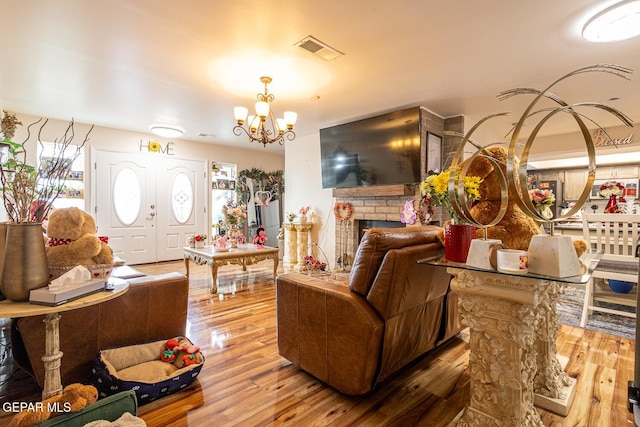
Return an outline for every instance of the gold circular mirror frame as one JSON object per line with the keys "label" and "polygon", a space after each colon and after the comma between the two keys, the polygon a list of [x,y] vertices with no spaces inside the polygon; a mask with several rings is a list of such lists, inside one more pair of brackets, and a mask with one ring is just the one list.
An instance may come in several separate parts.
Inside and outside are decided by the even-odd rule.
{"label": "gold circular mirror frame", "polygon": [[[463,141],[455,152],[450,168],[451,172],[448,184],[448,193],[453,209],[467,223],[483,229],[485,239],[487,237],[487,228],[498,224],[506,213],[509,193],[517,195],[515,202],[526,215],[538,222],[547,222],[551,224],[551,234],[553,234],[553,224],[568,219],[580,210],[589,197],[595,177],[596,163],[595,148],[592,137],[583,119],[587,117],[576,111],[576,107],[592,107],[601,109],[614,115],[625,125],[630,127],[634,125],[631,119],[618,110],[603,104],[588,102],[570,105],[548,91],[560,82],[570,77],[587,72],[601,72],[628,79],[627,74],[631,73],[630,69],[610,64],[598,64],[576,70],[558,79],[542,91],[529,88],[520,88],[508,90],[500,93],[499,98],[503,100],[513,96],[527,94],[536,96],[523,113],[512,131],[508,149],[506,169],[506,178],[499,162],[488,154],[486,150],[488,146],[502,144],[496,143],[483,147],[472,139],[472,135],[483,123],[492,118],[509,114],[505,113],[493,114],[482,119],[471,128],[465,135],[454,132],[445,132],[446,135],[461,137]],[[588,173],[587,180],[579,198],[573,207],[563,214],[551,219],[546,218],[534,206],[529,196],[527,185],[528,160],[534,141],[546,122],[559,113],[570,114],[576,122],[583,136],[588,157]],[[498,173],[501,192],[501,203],[499,212],[491,222],[484,224],[477,222],[471,214],[464,188],[464,179],[472,161],[477,155],[486,158]],[[536,114],[547,113],[537,124],[523,146],[518,140],[525,121]],[[559,107],[543,109],[533,112],[534,108],[543,97],[557,103]],[[461,162],[467,143],[473,144],[476,151],[468,158]]]}

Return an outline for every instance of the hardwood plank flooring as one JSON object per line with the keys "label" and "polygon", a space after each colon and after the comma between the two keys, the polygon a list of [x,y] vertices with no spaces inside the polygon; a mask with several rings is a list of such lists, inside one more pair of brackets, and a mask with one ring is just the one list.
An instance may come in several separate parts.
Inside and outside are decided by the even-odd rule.
{"label": "hardwood plank flooring", "polygon": [[[194,384],[178,393],[139,407],[138,415],[150,426],[262,426],[281,425],[304,426],[447,426],[453,421],[469,399],[468,360],[468,336],[466,331],[451,340],[443,347],[413,362],[400,372],[393,375],[367,396],[343,396],[278,355],[276,338],[275,291],[271,261],[264,261],[242,272],[239,266],[224,266],[219,271],[219,294],[213,295],[208,292],[211,278],[209,267],[191,265],[189,313],[187,336],[200,346],[206,358],[205,365]],[[578,380],[576,397],[568,417],[563,417],[538,409],[545,426],[632,426],[634,420],[627,410],[627,381],[633,379],[635,341],[579,328],[561,325],[558,340],[558,353],[570,358],[567,373]],[[10,357],[5,357],[0,372],[0,402],[39,400],[40,391],[33,380],[13,365]],[[134,266],[147,274],[185,270],[182,261]],[[8,343],[8,321],[3,321],[0,345]],[[0,416],[0,426],[8,424],[10,414],[3,412]]]}

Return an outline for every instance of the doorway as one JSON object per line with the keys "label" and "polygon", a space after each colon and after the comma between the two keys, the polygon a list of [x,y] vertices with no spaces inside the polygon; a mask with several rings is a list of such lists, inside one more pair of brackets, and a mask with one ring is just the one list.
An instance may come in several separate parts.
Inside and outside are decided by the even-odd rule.
{"label": "doorway", "polygon": [[208,233],[207,210],[206,161],[161,157],[152,154],[122,153],[92,148],[91,156],[94,173],[91,210],[96,220],[99,235],[109,236],[109,245],[117,256],[124,259],[127,264],[138,264],[181,259],[184,253],[183,248],[188,237],[196,233]]}

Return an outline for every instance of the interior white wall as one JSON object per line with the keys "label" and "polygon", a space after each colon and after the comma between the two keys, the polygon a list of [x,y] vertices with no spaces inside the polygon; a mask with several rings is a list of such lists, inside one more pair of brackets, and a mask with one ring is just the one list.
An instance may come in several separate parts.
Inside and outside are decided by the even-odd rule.
{"label": "interior white wall", "polygon": [[308,136],[298,137],[293,141],[285,144],[285,187],[286,193],[284,211],[297,213],[302,206],[310,206],[315,215],[310,242],[317,243],[327,256],[330,268],[335,268],[335,221],[333,213],[333,207],[335,200],[332,195],[332,189],[322,189],[322,182],[320,152],[320,137],[319,133]]}
{"label": "interior white wall", "polygon": [[[90,134],[89,139],[85,145],[85,209],[89,209],[89,202],[91,198],[91,173],[89,149],[91,146],[126,153],[134,153],[147,152],[149,156],[168,156],[168,154],[148,152],[146,148],[140,148],[141,142],[145,146],[151,141],[157,141],[164,149],[168,142],[172,142],[171,147],[171,153],[177,158],[207,160],[209,166],[212,161],[238,164],[238,171],[255,167],[268,172],[285,168],[284,153],[281,151],[277,152],[261,145],[255,150],[180,139],[170,139],[159,137],[155,135],[95,126]],[[69,121],[49,119],[40,136],[41,140],[52,142],[61,138],[67,128]],[[13,141],[20,144],[27,139],[28,131],[28,125],[37,121],[39,117],[16,113],[17,119],[22,122],[23,126],[18,126]],[[31,134],[26,145],[28,157],[27,162],[36,165],[36,152],[37,134],[39,126],[31,127]],[[74,126],[75,136],[73,142],[80,144],[92,125],[75,122]],[[210,206],[210,193],[206,200]],[[0,209],[3,215],[5,209]]]}

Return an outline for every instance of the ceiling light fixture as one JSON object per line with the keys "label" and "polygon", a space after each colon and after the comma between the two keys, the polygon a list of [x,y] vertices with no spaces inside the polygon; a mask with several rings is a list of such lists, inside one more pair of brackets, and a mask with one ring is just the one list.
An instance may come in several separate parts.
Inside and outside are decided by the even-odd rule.
{"label": "ceiling light fixture", "polygon": [[184,134],[184,130],[178,127],[166,125],[151,125],[150,130],[155,134],[167,138],[176,138]]}
{"label": "ceiling light fixture", "polygon": [[603,10],[588,20],[583,29],[582,35],[586,40],[594,42],[612,42],[624,40],[640,35],[640,0],[626,0],[615,4]]}
{"label": "ceiling light fixture", "polygon": [[[259,79],[264,85],[264,93],[257,93],[258,102],[255,103],[256,114],[247,117],[248,109],[244,107],[234,107],[234,113],[237,124],[233,129],[234,135],[239,136],[244,132],[249,137],[250,141],[256,141],[265,145],[277,142],[282,146],[284,143],[284,137],[291,141],[296,138],[293,128],[297,119],[297,113],[289,111],[284,112],[284,118],[276,118],[269,104],[274,101],[275,96],[268,93],[267,85],[272,82],[272,77],[264,76]],[[246,120],[248,124],[248,130],[243,126]]]}

